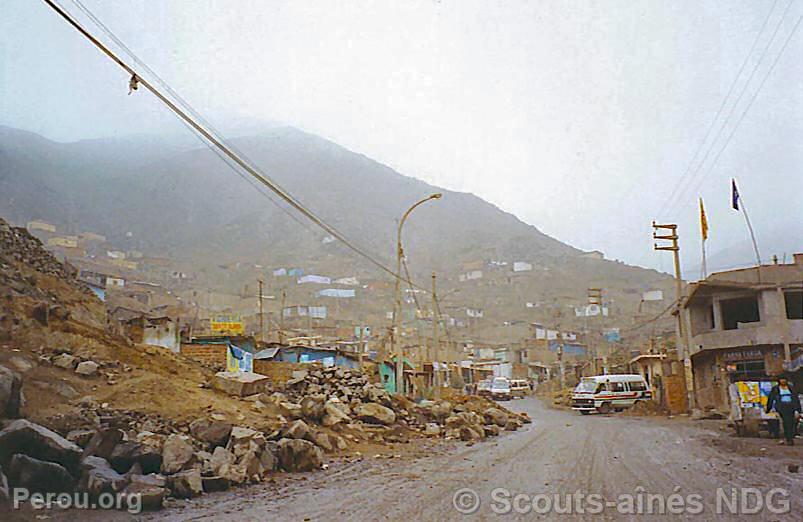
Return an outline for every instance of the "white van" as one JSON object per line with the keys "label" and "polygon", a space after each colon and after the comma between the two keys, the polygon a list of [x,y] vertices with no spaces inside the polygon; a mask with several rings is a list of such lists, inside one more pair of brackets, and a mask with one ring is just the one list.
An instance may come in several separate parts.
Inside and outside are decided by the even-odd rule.
{"label": "white van", "polygon": [[603,375],[588,377],[584,377],[574,390],[572,397],[572,409],[577,410],[584,414],[594,411],[601,413],[608,413],[612,411],[620,411],[633,405],[640,400],[648,400],[652,399],[652,393],[643,377],[637,374],[621,374],[619,375]]}
{"label": "white van", "polygon": [[529,394],[531,390],[529,384],[526,380],[520,379],[514,379],[510,381],[511,397],[514,398],[525,398]]}

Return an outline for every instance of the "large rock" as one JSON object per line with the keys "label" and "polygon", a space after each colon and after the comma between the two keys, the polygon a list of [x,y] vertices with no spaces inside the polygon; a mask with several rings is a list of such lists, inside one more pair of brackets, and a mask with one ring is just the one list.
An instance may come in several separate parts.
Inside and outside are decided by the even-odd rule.
{"label": "large rock", "polygon": [[244,467],[236,464],[225,464],[220,469],[219,475],[227,480],[232,484],[241,484],[247,481],[246,472]]}
{"label": "large rock", "polygon": [[75,373],[85,377],[96,377],[99,373],[99,365],[93,361],[85,361],[78,364],[75,370]]}
{"label": "large rock", "polygon": [[309,471],[320,469],[324,462],[324,455],[322,450],[314,444],[305,440],[283,438],[279,441],[277,446],[279,465],[283,470],[291,472],[298,472]]}
{"label": "large rock", "polygon": [[272,442],[267,444],[265,448],[260,455],[260,461],[264,470],[267,471],[276,471],[279,467],[279,463],[277,455],[275,452],[276,450],[276,443]]}
{"label": "large rock", "polygon": [[137,501],[139,506],[129,504],[128,508],[133,510],[137,507],[149,511],[161,509],[167,492],[164,477],[151,475],[146,476],[132,475],[129,485],[123,491],[125,497]]}
{"label": "large rock", "polygon": [[293,439],[310,439],[311,435],[311,431],[309,426],[302,420],[297,420],[292,423],[283,431],[282,436]]}
{"label": "large rock", "polygon": [[269,377],[251,372],[218,372],[215,376],[212,384],[213,388],[233,396],[242,397],[261,393],[269,383]]}
{"label": "large rock", "polygon": [[445,421],[446,426],[450,428],[459,428],[465,426],[471,426],[478,429],[478,431],[483,431],[482,427],[484,424],[484,419],[476,413],[472,412],[463,411],[450,416]]}
{"label": "large rock", "polygon": [[73,476],[61,465],[54,462],[49,462],[30,457],[22,454],[15,454],[11,459],[8,469],[8,478],[11,488],[25,488],[32,492],[69,492],[73,490],[75,483]]}
{"label": "large rock", "polygon": [[0,418],[15,418],[19,417],[19,411],[21,404],[21,398],[22,380],[19,375],[4,366],[0,366]]}
{"label": "large rock", "polygon": [[391,409],[376,403],[364,403],[357,407],[355,411],[357,418],[366,422],[377,424],[389,425],[394,423],[396,419],[396,415]]}
{"label": "large rock", "polygon": [[303,416],[303,410],[301,405],[299,404],[287,401],[283,401],[278,404],[282,409],[282,413],[288,418],[293,420],[297,419],[301,419]]}
{"label": "large rock", "polygon": [[190,430],[193,436],[197,439],[207,443],[212,447],[225,446],[228,442],[232,429],[232,425],[224,422],[214,421],[210,422],[205,420],[197,420],[190,425]]}
{"label": "large rock", "polygon": [[244,470],[246,479],[252,481],[259,481],[264,471],[259,454],[255,451],[249,451],[238,460],[237,465]]}
{"label": "large rock", "polygon": [[156,473],[161,470],[162,456],[155,448],[131,441],[118,444],[114,449],[109,459],[111,465],[118,473],[125,473],[129,471],[133,465],[138,463],[141,468],[141,472],[145,474]]}
{"label": "large rock", "polygon": [[248,452],[253,451],[259,453],[266,444],[265,435],[250,428],[240,427],[234,427],[231,432],[228,444],[225,448],[233,453],[235,457],[240,458]]}
{"label": "large rock", "polygon": [[23,454],[41,460],[59,463],[71,472],[77,473],[82,451],[80,447],[48,429],[24,419],[19,419],[11,423],[0,432],[0,465],[6,465],[14,454]]}
{"label": "large rock", "polygon": [[90,456],[98,456],[108,460],[115,448],[123,439],[125,435],[120,429],[114,428],[104,428],[95,432],[91,439],[84,449],[82,458]]}
{"label": "large rock", "polygon": [[203,476],[201,479],[204,492],[212,492],[223,491],[227,490],[230,486],[230,482],[228,478],[219,476]]}
{"label": "large rock", "polygon": [[485,431],[481,426],[477,430],[476,426],[470,425],[464,425],[459,428],[460,436],[461,440],[466,441],[474,441],[482,439],[485,437]]}
{"label": "large rock", "polygon": [[196,469],[190,469],[174,474],[167,479],[172,496],[179,498],[192,498],[203,494],[203,485],[200,471]]}
{"label": "large rock", "polygon": [[335,446],[330,438],[328,434],[321,432],[317,432],[312,435],[312,441],[326,452],[329,453],[334,452]]}
{"label": "large rock", "polygon": [[128,483],[128,479],[114,470],[106,460],[100,457],[95,456],[91,456],[84,459],[81,464],[82,473],[79,485],[80,489],[89,493],[93,498],[97,498],[101,493],[115,493],[123,490]]}
{"label": "large rock", "polygon": [[171,434],[165,442],[162,453],[162,458],[161,471],[165,474],[171,474],[176,473],[190,467],[194,460],[194,449],[186,436],[175,434]]}
{"label": "large rock", "polygon": [[59,368],[71,370],[74,370],[77,365],[79,361],[75,356],[65,353],[63,353],[54,357],[53,357],[51,361],[53,365]]}
{"label": "large rock", "polygon": [[436,403],[431,406],[429,410],[431,415],[437,420],[442,421],[448,417],[452,412],[454,407],[451,402],[446,401],[442,401]]}
{"label": "large rock", "polygon": [[486,421],[490,424],[494,424],[500,427],[504,427],[508,421],[508,415],[501,410],[497,408],[489,408],[483,412]]}
{"label": "large rock", "polygon": [[214,474],[219,475],[222,467],[225,465],[231,466],[235,463],[236,459],[233,453],[223,447],[219,446],[215,448],[211,458],[209,461],[209,467]]}
{"label": "large rock", "polygon": [[323,425],[328,426],[332,426],[343,423],[351,423],[351,419],[348,414],[344,410],[343,405],[338,401],[334,401],[330,399],[330,400],[326,402],[324,408]]}
{"label": "large rock", "polygon": [[315,395],[313,396],[307,396],[302,399],[300,404],[302,409],[302,414],[304,418],[313,421],[319,421],[322,419],[325,412],[325,397],[321,395]]}

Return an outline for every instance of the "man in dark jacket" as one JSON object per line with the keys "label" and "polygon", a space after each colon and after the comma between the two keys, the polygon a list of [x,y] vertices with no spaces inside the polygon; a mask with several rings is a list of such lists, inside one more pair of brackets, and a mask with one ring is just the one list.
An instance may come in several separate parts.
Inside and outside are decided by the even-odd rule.
{"label": "man in dark jacket", "polygon": [[801,411],[801,404],[796,392],[785,378],[779,378],[779,384],[771,389],[768,399],[766,409],[767,414],[774,409],[780,416],[785,440],[788,445],[794,445],[794,437],[797,427],[797,418]]}

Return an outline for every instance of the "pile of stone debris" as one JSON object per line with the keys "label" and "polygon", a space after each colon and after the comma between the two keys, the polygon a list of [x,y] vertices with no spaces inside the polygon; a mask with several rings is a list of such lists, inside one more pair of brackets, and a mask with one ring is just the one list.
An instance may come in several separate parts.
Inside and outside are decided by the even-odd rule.
{"label": "pile of stone debris", "polygon": [[121,494],[122,499],[137,494],[143,509],[160,509],[166,497],[191,498],[206,492],[224,490],[234,485],[261,481],[274,471],[312,471],[326,466],[324,453],[319,446],[303,438],[298,425],[289,425],[269,433],[212,419],[197,420],[187,426],[130,412],[118,411],[89,402],[85,404],[85,426],[60,433],[25,419],[15,419],[19,414],[22,383],[19,375],[0,365],[0,417],[6,418],[0,431],[0,504],[8,501],[12,488],[26,488],[29,492],[56,493],[79,491],[96,498],[104,493]]}
{"label": "pile of stone debris", "polygon": [[83,290],[85,286],[76,280],[76,272],[74,268],[60,262],[49,252],[45,249],[40,240],[31,235],[25,228],[11,226],[4,220],[0,218],[0,268],[8,269],[11,262],[19,263],[39,272],[60,278]]}
{"label": "pile of stone debris", "polygon": [[[107,403],[97,404],[90,396],[80,400],[81,414],[50,418],[46,427],[18,417],[22,401],[22,379],[13,371],[0,365],[0,418],[10,419],[0,422],[0,501],[9,498],[9,488],[22,487],[32,492],[86,492],[93,498],[105,493],[120,494],[122,499],[136,493],[144,509],[160,509],[167,498],[191,498],[206,492],[223,490],[236,485],[263,481],[277,471],[302,472],[327,468],[326,455],[342,452],[359,442],[400,443],[421,436],[474,441],[499,434],[503,430],[514,430],[530,420],[524,415],[507,411],[478,396],[449,401],[424,401],[418,404],[400,396],[392,395],[357,370],[315,367],[298,372],[281,392],[265,392],[241,399],[269,412],[262,426],[232,424],[223,413],[213,413],[188,423],[133,411],[116,410]],[[58,353],[50,362],[76,372],[82,361],[68,353]]]}
{"label": "pile of stone debris", "polygon": [[448,401],[424,401],[416,403],[401,396],[388,393],[381,384],[370,382],[360,370],[337,367],[328,367],[319,369],[296,371],[293,379],[286,382],[284,394],[276,393],[267,398],[281,407],[290,419],[300,419],[334,428],[343,426],[373,433],[374,440],[396,442],[405,440],[397,428],[413,430],[429,436],[472,441],[499,434],[501,429],[514,431],[530,421],[528,415],[510,412],[489,400],[477,397],[455,404]]}

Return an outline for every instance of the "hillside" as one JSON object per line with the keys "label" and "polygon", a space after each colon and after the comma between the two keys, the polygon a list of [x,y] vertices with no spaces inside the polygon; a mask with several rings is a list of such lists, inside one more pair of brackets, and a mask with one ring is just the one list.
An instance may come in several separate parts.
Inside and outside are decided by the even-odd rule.
{"label": "hillside", "polygon": [[[211,287],[220,282],[219,267],[241,262],[270,267],[293,265],[341,276],[382,277],[372,266],[337,243],[323,243],[326,234],[257,191],[250,180],[236,175],[209,148],[190,148],[140,137],[61,144],[24,131],[0,127],[0,214],[20,223],[35,218],[103,234],[120,249],[138,249],[149,255],[183,260],[190,270],[202,273]],[[618,301],[623,310],[635,309],[640,289],[668,287],[665,275],[616,262],[578,258],[580,252],[476,196],[431,186],[319,137],[284,126],[232,142],[264,172],[328,222],[391,266],[397,220],[410,204],[434,192],[443,192],[443,199],[420,207],[405,227],[405,248],[414,277],[426,279],[432,270],[438,272],[445,287],[454,287],[465,263],[495,260],[526,260],[537,268],[527,276],[462,286],[460,304],[495,308],[500,319],[540,320],[542,314],[523,309],[526,302],[582,304],[587,286],[604,286],[612,297],[629,288],[629,296]],[[244,281],[226,276],[227,285],[242,285]]]}
{"label": "hillside", "polygon": [[[224,165],[209,149],[177,151],[145,141],[135,154],[131,142],[97,140],[72,144],[55,144],[37,136],[5,128],[0,133],[0,185],[3,189],[0,212],[20,222],[35,217],[97,230],[108,237],[122,239],[126,232],[132,232],[132,247],[169,252],[173,256],[191,255],[198,243],[211,244],[237,259],[258,255],[267,244],[305,250],[316,247],[325,234],[316,229],[311,233]],[[325,140],[290,128],[280,128],[268,134],[236,140],[234,144],[276,181],[323,217],[375,254],[388,258],[393,251],[395,222],[409,204],[430,193],[443,190],[402,175],[366,157],[353,153]],[[443,201],[419,209],[406,228],[409,257],[443,271],[443,260],[464,261],[483,256],[534,256],[539,259],[557,258],[576,251],[473,195],[446,191]]]}

